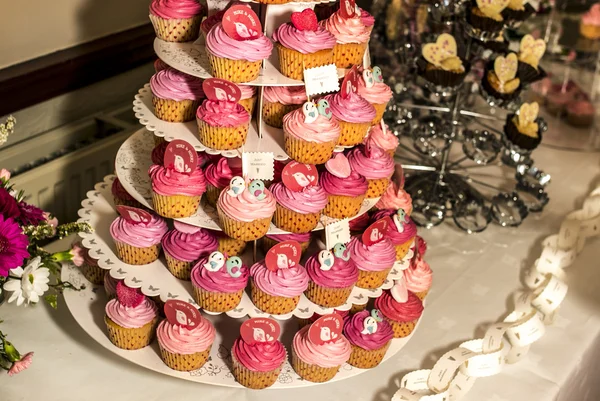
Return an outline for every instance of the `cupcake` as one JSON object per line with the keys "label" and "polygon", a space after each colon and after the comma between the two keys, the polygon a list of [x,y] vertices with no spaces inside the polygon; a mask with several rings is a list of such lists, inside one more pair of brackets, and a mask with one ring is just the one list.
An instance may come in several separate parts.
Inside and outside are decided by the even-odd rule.
{"label": "cupcake", "polygon": [[387,233],[387,238],[391,241],[395,248],[397,261],[402,261],[407,254],[417,234],[417,228],[415,224],[406,213],[404,209],[401,208],[397,209],[381,209],[372,216],[372,220],[375,221],[382,219],[386,217],[391,217],[394,224],[390,224]]}
{"label": "cupcake", "polygon": [[453,36],[448,34],[440,34],[435,43],[429,43],[423,46],[421,53],[422,57],[417,61],[418,71],[421,76],[432,84],[444,87],[454,87],[460,85],[464,80],[469,70],[465,67],[462,59],[458,57],[457,44]]}
{"label": "cupcake", "polygon": [[369,34],[371,33],[374,27],[375,21],[375,19],[373,15],[372,15],[367,11],[361,8],[357,8],[357,12],[360,17],[361,21],[365,27],[369,30]]}
{"label": "cupcake", "polygon": [[[162,360],[170,368],[179,371],[187,372],[197,370],[201,368],[209,358],[210,351],[215,338],[215,329],[209,321],[201,316],[199,311],[190,305],[186,307],[181,307],[177,309],[180,304],[186,305],[184,302],[168,300],[165,306],[167,317],[159,325],[156,330],[156,334]],[[177,305],[172,309],[177,313],[193,322],[193,325],[182,325],[181,322],[168,312],[172,305]]]}
{"label": "cupcake", "polygon": [[539,63],[545,53],[546,47],[546,42],[542,39],[535,39],[530,35],[525,35],[520,43],[519,56],[518,75],[524,85],[526,84],[534,82],[544,78],[546,74],[539,65]]}
{"label": "cupcake", "polygon": [[[224,15],[224,20],[228,19],[228,23],[218,22],[208,33],[206,39],[206,47],[212,76],[238,83],[250,82],[258,77],[262,66],[262,61],[270,56],[273,49],[273,43],[262,32],[259,19],[253,11],[244,5],[236,5],[228,9]],[[243,12],[242,16],[247,18],[242,22],[238,20],[235,13]]]}
{"label": "cupcake", "polygon": [[341,93],[331,94],[325,97],[329,104],[334,117],[338,120],[341,131],[337,145],[352,146],[362,143],[370,127],[372,122],[376,117],[376,112],[374,107],[360,95],[354,92],[350,92],[345,98]]}
{"label": "cupcake", "polygon": [[486,68],[482,82],[482,87],[488,94],[494,98],[504,100],[512,100],[518,97],[521,91],[521,83],[520,79],[516,77],[519,64],[516,53],[511,53],[506,56],[498,56],[493,63],[489,63]]}
{"label": "cupcake", "polygon": [[291,16],[291,22],[280,25],[273,33],[273,39],[276,43],[279,59],[279,69],[282,74],[291,79],[304,80],[304,70],[306,69],[324,66],[333,63],[334,46],[336,46],[336,38],[327,30],[323,26],[319,26],[315,12],[308,8],[300,12],[293,12]]}
{"label": "cupcake", "polygon": [[162,165],[152,165],[148,171],[151,179],[153,206],[155,211],[161,216],[169,218],[180,218],[192,216],[196,213],[200,203],[201,197],[206,192],[206,182],[203,171],[198,168],[194,162],[195,169],[189,172],[184,172],[176,170],[177,167],[165,162],[166,167]]}
{"label": "cupcake", "polygon": [[369,145],[361,145],[356,147],[349,152],[348,157],[351,169],[367,179],[368,187],[366,198],[376,198],[381,196],[387,189],[390,183],[390,179],[394,172],[395,166],[393,159],[381,148],[377,146],[373,146]]}
{"label": "cupcake", "polygon": [[242,174],[241,158],[234,158],[220,157],[217,161],[208,164],[204,171],[207,184],[206,199],[210,205],[215,206],[219,196],[222,190],[229,185],[229,183],[234,176],[241,176]]}
{"label": "cupcake", "polygon": [[[502,16],[502,12],[509,2],[494,1],[489,2],[473,2],[472,6],[467,5],[467,10],[466,15],[467,21],[473,28],[483,32],[497,32],[503,29],[505,22],[504,18]],[[479,7],[480,3],[483,7]]]}
{"label": "cupcake", "polygon": [[542,139],[541,134],[541,130],[537,122],[538,121],[539,105],[535,102],[531,103],[524,103],[517,114],[511,114],[507,115],[504,131],[507,140],[512,144],[526,151],[530,151],[534,149],[540,144]]}
{"label": "cupcake", "polygon": [[238,256],[242,255],[247,244],[246,241],[238,240],[230,237],[225,234],[221,231],[217,231],[209,230],[217,238],[218,244],[218,251],[229,256]]}
{"label": "cupcake", "polygon": [[106,270],[103,281],[104,283],[104,287],[105,293],[106,295],[109,300],[116,297],[116,287],[118,283],[123,280],[118,280],[110,276],[110,271]]}
{"label": "cupcake", "polygon": [[198,125],[200,142],[205,146],[212,149],[223,150],[232,150],[237,149],[244,145],[246,141],[250,119],[250,115],[242,105],[236,102],[221,100],[212,100],[206,99],[197,110],[196,115]]}
{"label": "cupcake", "polygon": [[[313,323],[321,317],[324,316],[315,312],[310,318],[306,319],[298,319],[299,324],[300,328]],[[333,313],[339,315],[344,321],[350,317],[350,312],[347,310],[341,311],[343,310],[333,309]]]}
{"label": "cupcake", "polygon": [[149,10],[149,17],[152,23],[157,37],[162,40],[169,42],[187,42],[196,40],[198,37],[203,11],[203,6],[196,0],[153,0],[150,5]]}
{"label": "cupcake", "polygon": [[335,63],[338,68],[349,68],[354,65],[362,65],[365,52],[367,48],[370,35],[371,28],[364,25],[362,20],[355,10],[342,10],[340,9],[320,24],[335,37],[336,42],[333,51],[333,58]]}
{"label": "cupcake", "polygon": [[242,177],[234,177],[231,181],[230,185],[223,190],[220,195],[217,202],[217,209],[220,222],[225,234],[232,238],[244,241],[252,241],[261,238],[267,233],[274,213],[276,208],[276,203],[275,199],[270,191],[264,187],[264,183],[259,180],[255,180],[246,185]]}
{"label": "cupcake", "polygon": [[169,142],[164,141],[159,144],[155,145],[151,153],[151,158],[152,164],[164,165],[164,157],[166,150],[166,149],[169,144]]}
{"label": "cupcake", "polygon": [[111,192],[113,196],[114,204],[115,206],[120,205],[129,206],[138,208],[142,208],[143,206],[125,190],[117,177],[116,176],[111,187]]}
{"label": "cupcake", "polygon": [[241,92],[241,96],[238,102],[240,104],[244,107],[251,117],[252,117],[256,103],[257,99],[257,91],[256,87],[248,85],[237,85]]}
{"label": "cupcake", "polygon": [[348,159],[342,154],[338,153],[334,158],[328,161],[325,165],[326,170],[321,173],[319,179],[319,183],[328,195],[328,202],[322,213],[333,218],[350,218],[356,216],[359,212],[366,195],[369,185],[366,179],[356,171],[352,171]]}
{"label": "cupcake", "polygon": [[600,38],[600,4],[594,4],[587,13],[585,13],[581,18],[580,29],[580,33],[584,38],[595,40]]}
{"label": "cupcake", "polygon": [[82,245],[80,241],[74,243],[72,247],[77,247],[82,250],[83,259],[83,263],[80,268],[85,278],[93,284],[98,285],[103,285],[106,272],[106,270],[99,267],[98,264],[98,260],[93,258],[89,254],[89,250]]}
{"label": "cupcake", "polygon": [[181,122],[192,121],[200,102],[205,96],[202,87],[202,80],[170,68],[155,73],[150,80],[150,86],[152,93],[153,112],[160,119],[169,122]]}
{"label": "cupcake", "polygon": [[207,256],[218,249],[218,244],[217,239],[207,230],[176,221],[173,221],[174,229],[170,231],[163,237],[161,241],[167,263],[168,270],[176,277],[183,280],[190,280],[190,273],[195,262],[201,258]]}
{"label": "cupcake", "polygon": [[372,122],[373,126],[379,124],[382,119],[388,103],[392,98],[393,95],[390,87],[384,83],[381,70],[378,66],[371,69],[364,69],[362,75],[359,77],[358,82],[357,93],[371,104],[375,109],[376,115]]}
{"label": "cupcake", "polygon": [[[287,358],[287,353],[285,347],[278,339],[280,331],[279,325],[273,319],[256,318],[245,321],[240,330],[242,335],[236,339],[232,347],[231,352],[233,366],[232,373],[237,382],[248,388],[255,389],[261,389],[268,388],[276,382]],[[265,337],[258,334],[264,333]]]}
{"label": "cupcake", "polygon": [[[331,380],[337,373],[342,365],[347,362],[352,351],[349,341],[342,335],[343,325],[343,321],[337,314],[335,320],[330,315],[320,320],[313,325],[304,327],[294,335],[292,346],[292,367],[301,378],[312,382],[321,383]],[[324,326],[330,324],[326,319],[334,320],[339,327]],[[335,335],[335,339],[331,339],[332,331]],[[327,341],[323,341],[322,337],[327,338]],[[325,321],[325,325],[320,325]]]}
{"label": "cupcake", "polygon": [[302,253],[306,252],[310,244],[311,238],[311,233],[304,233],[302,234],[268,234],[262,238],[262,246],[265,253],[274,246],[282,242],[289,241],[295,241],[300,244]]}
{"label": "cupcake", "polygon": [[394,338],[403,338],[409,336],[413,331],[417,323],[423,312],[423,308],[422,301],[414,294],[406,289],[406,286],[402,282],[396,285],[389,291],[384,291],[380,297],[375,300],[375,308],[379,310],[381,317],[389,323],[394,333]]}
{"label": "cupcake", "polygon": [[306,90],[304,86],[269,86],[264,88],[263,95],[263,101],[262,116],[266,124],[278,128],[283,128],[283,116],[301,107],[307,100]]}
{"label": "cupcake", "polygon": [[375,309],[370,312],[366,310],[357,313],[345,322],[343,334],[351,344],[352,350],[348,363],[353,366],[364,369],[376,367],[382,361],[394,335],[392,328],[387,321],[382,319],[378,311]]}
{"label": "cupcake", "polygon": [[428,263],[421,258],[423,257],[416,257],[411,260],[409,268],[404,270],[404,282],[408,291],[412,292],[421,300],[425,299],[432,285],[433,273]]}
{"label": "cupcake", "polygon": [[111,299],[107,304],[105,308],[105,321],[107,328],[109,340],[119,348],[129,350],[135,350],[143,348],[149,345],[153,339],[158,318],[156,305],[139,291],[139,289],[133,289],[125,286],[124,282],[119,282],[116,289],[117,295],[117,299]]}
{"label": "cupcake", "polygon": [[200,260],[193,269],[191,275],[195,298],[202,309],[211,312],[226,312],[231,310],[238,306],[242,298],[244,290],[247,284],[249,272],[247,267],[238,256],[233,256],[227,257],[223,254],[219,252],[214,252]]}
{"label": "cupcake", "polygon": [[156,73],[158,73],[160,71],[170,68],[165,62],[160,59],[156,59],[154,63],[155,74]]}
{"label": "cupcake", "polygon": [[509,22],[518,23],[523,22],[535,13],[535,9],[532,5],[528,3],[528,0],[509,0],[507,7],[502,10],[502,15],[505,21]]}
{"label": "cupcake", "polygon": [[396,150],[399,145],[399,140],[397,136],[392,132],[386,124],[381,123],[371,126],[371,127],[367,134],[367,136],[363,142],[366,145],[377,146],[381,148],[389,154],[393,158],[395,155]]}
{"label": "cupcake", "polygon": [[133,265],[144,265],[153,262],[158,259],[162,237],[167,231],[167,224],[163,219],[153,214],[146,213],[149,217],[146,222],[138,222],[122,216],[117,216],[110,226],[110,233],[115,243],[117,256],[125,263]]}
{"label": "cupcake", "polygon": [[226,10],[221,10],[206,18],[202,22],[200,26],[200,31],[206,43],[206,40],[208,33],[216,24],[221,22],[224,14]]}
{"label": "cupcake", "polygon": [[364,244],[360,237],[353,237],[348,246],[351,258],[355,263],[359,270],[359,277],[356,286],[361,288],[372,289],[378,288],[382,286],[391,270],[396,260],[396,252],[393,244],[390,239],[384,237],[380,242],[369,245]]}
{"label": "cupcake", "polygon": [[277,201],[276,210],[273,219],[273,223],[278,227],[285,231],[301,234],[311,232],[319,223],[322,211],[328,203],[328,195],[318,184],[318,176],[315,166],[303,165],[296,162],[291,162],[284,170],[284,178],[282,182],[276,183],[271,185],[270,190]]}
{"label": "cupcake", "polygon": [[410,195],[395,182],[391,182],[386,191],[374,207],[380,210],[389,209],[397,210],[402,208],[409,217],[412,212],[412,200]]}
{"label": "cupcake", "polygon": [[552,85],[545,99],[546,110],[551,114],[555,116],[563,116],[566,112],[567,106],[575,100],[579,96],[580,90],[573,84],[569,83],[565,86],[558,84]]}
{"label": "cupcake", "polygon": [[[338,142],[341,133],[340,126],[338,122],[327,109],[329,105],[326,100],[322,99],[319,103],[322,114],[318,111],[317,107],[314,103],[310,102],[305,103],[302,109],[298,109],[287,114],[283,118],[283,128],[284,134],[285,150],[289,157],[300,163],[313,164],[323,164],[332,157],[333,151]],[[315,113],[316,118],[311,117],[311,113]]]}
{"label": "cupcake", "polygon": [[370,217],[368,213],[364,213],[357,217],[350,219],[349,223],[351,235],[359,235],[369,226],[370,222]]}
{"label": "cupcake", "polygon": [[[308,286],[309,278],[305,268],[299,264],[300,256],[300,247],[299,243],[287,242],[274,247],[268,252],[265,260],[257,262],[251,267],[250,274],[252,278],[251,283],[251,298],[254,305],[263,312],[276,315],[280,315],[291,313],[297,306],[301,296]],[[290,256],[282,257],[281,248],[288,244],[295,244],[297,252],[294,257],[293,264],[288,262],[293,258]],[[269,258],[270,253],[276,254],[277,257],[271,264]]]}
{"label": "cupcake", "polygon": [[322,307],[337,307],[346,303],[358,279],[359,272],[349,253],[344,246],[343,248],[334,248],[334,252],[327,250],[323,250],[308,259],[305,265],[306,269],[311,280],[305,293],[306,297],[314,303]]}
{"label": "cupcake", "polygon": [[594,105],[589,101],[584,99],[580,100],[574,101],[568,105],[566,109],[567,115],[567,119],[568,123],[576,127],[585,128],[589,127],[593,124],[595,116],[595,109]]}

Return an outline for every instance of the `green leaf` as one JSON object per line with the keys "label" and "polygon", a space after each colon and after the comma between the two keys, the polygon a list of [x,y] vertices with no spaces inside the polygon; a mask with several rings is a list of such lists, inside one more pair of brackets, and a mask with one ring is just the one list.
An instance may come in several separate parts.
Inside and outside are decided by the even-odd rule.
{"label": "green leaf", "polygon": [[52,308],[57,309],[57,295],[55,294],[51,294],[53,295],[48,295],[44,297],[45,300]]}

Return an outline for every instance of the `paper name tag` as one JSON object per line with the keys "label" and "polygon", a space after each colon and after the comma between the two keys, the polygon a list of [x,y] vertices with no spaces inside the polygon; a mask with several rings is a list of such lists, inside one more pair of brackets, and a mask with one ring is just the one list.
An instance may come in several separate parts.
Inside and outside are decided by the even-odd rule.
{"label": "paper name tag", "polygon": [[327,248],[330,249],[334,246],[339,243],[345,244],[350,242],[351,238],[349,222],[349,219],[345,218],[333,223],[328,224],[325,226],[326,244]]}
{"label": "paper name tag", "polygon": [[331,64],[325,66],[317,67],[304,70],[304,79],[307,96],[312,96],[332,92],[336,92],[340,89],[336,64]]}
{"label": "paper name tag", "polygon": [[274,180],[274,154],[271,152],[242,152],[242,160],[243,174],[246,179],[253,180]]}

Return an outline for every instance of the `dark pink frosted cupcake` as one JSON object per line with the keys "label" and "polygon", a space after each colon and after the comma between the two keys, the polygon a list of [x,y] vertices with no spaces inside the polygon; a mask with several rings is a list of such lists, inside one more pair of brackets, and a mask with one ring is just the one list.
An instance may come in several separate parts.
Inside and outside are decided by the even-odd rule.
{"label": "dark pink frosted cupcake", "polygon": [[383,319],[377,309],[369,311],[365,310],[357,313],[345,322],[344,327],[344,336],[350,341],[352,348],[352,353],[347,363],[358,368],[367,369],[375,367],[382,361],[394,335],[394,333],[389,323]]}

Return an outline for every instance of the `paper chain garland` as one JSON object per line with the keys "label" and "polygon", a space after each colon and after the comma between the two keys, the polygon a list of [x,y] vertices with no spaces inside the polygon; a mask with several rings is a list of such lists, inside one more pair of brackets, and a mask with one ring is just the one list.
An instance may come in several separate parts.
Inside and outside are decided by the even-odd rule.
{"label": "paper chain garland", "polygon": [[563,281],[566,268],[570,266],[584,247],[586,239],[600,234],[600,185],[586,199],[582,208],[567,215],[561,226],[559,233],[548,237],[542,243],[543,249],[540,256],[526,275],[525,280],[526,289],[519,290],[514,294],[515,308],[504,320],[490,326],[482,339],[475,339],[462,343],[459,347],[444,354],[434,365],[432,369],[417,370],[409,373],[402,378],[399,389],[394,395],[391,401],[451,401],[460,400],[472,387],[477,378],[492,376],[501,372],[503,365],[516,363],[526,355],[531,345],[540,339],[545,332],[545,326],[552,324],[560,306],[567,294],[567,286]]}

